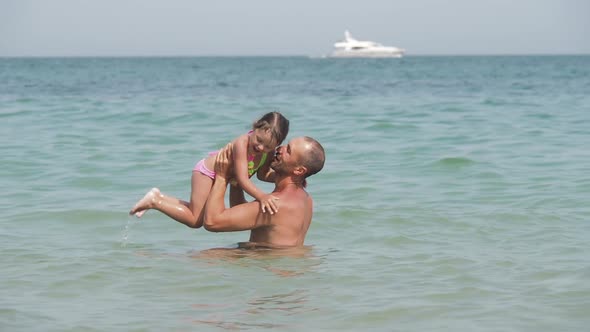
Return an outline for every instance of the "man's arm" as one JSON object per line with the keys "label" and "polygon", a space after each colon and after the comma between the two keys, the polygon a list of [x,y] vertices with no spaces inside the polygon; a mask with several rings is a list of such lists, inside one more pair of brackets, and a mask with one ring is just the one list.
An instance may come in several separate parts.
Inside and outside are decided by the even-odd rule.
{"label": "man's arm", "polygon": [[223,232],[249,230],[263,226],[270,222],[271,215],[260,213],[260,203],[257,201],[241,204],[228,209],[225,208],[225,204],[224,197],[227,186],[227,178],[231,160],[231,148],[227,147],[218,152],[215,166],[216,176],[214,183],[205,206],[205,217],[204,226],[208,231],[219,232]]}

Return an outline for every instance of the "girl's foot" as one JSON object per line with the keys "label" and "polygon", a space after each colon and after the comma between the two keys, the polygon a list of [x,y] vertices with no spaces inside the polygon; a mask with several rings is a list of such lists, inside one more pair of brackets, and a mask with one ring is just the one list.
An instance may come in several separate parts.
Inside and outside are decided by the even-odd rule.
{"label": "girl's foot", "polygon": [[129,214],[134,215],[138,218],[141,218],[146,211],[152,208],[154,208],[158,201],[162,196],[158,188],[153,188],[146,193],[144,197],[137,202],[134,207],[130,210]]}

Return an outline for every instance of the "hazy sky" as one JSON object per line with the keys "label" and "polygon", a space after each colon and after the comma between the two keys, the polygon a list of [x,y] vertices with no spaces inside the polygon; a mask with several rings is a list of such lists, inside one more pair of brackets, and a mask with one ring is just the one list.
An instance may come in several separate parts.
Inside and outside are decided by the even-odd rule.
{"label": "hazy sky", "polygon": [[590,0],[308,0],[285,1],[275,0],[0,0],[0,56],[119,55],[306,55],[319,56],[330,52],[335,41],[342,38],[344,30],[348,29],[358,39],[367,39],[407,49],[408,55],[444,54],[590,54]]}

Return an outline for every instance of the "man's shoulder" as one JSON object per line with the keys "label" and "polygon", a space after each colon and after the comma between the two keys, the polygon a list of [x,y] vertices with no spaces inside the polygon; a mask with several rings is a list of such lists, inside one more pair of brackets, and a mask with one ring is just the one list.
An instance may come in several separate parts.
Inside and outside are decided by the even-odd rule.
{"label": "man's shoulder", "polygon": [[280,199],[280,205],[284,206],[289,209],[298,209],[312,203],[312,199],[311,195],[302,189],[292,191],[285,191],[277,193],[272,193]]}

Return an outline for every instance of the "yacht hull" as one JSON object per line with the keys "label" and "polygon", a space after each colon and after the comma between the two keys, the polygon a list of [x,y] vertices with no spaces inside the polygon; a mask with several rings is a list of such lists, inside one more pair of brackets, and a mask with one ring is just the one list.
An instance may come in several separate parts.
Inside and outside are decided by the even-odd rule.
{"label": "yacht hull", "polygon": [[345,33],[345,39],[334,43],[334,51],[327,57],[338,58],[402,58],[406,49],[391,46],[387,46],[371,41],[358,40],[352,37],[348,30]]}
{"label": "yacht hull", "polygon": [[329,57],[334,58],[402,58],[404,53],[392,53],[372,52],[334,52],[329,55]]}

